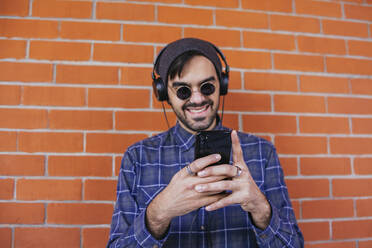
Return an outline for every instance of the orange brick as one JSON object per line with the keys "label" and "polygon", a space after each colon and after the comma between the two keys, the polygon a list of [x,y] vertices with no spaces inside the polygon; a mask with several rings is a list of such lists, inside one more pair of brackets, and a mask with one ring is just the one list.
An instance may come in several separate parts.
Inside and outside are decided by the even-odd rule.
{"label": "orange brick", "polygon": [[8,179],[4,178],[6,179],[0,179],[0,199],[3,200],[8,200],[13,199],[14,184],[14,180],[12,179]]}
{"label": "orange brick", "polygon": [[297,91],[297,77],[294,75],[283,74],[271,73],[263,73],[249,72],[244,73],[244,83],[245,89],[250,90],[265,90],[276,91]]}
{"label": "orange brick", "polygon": [[372,99],[357,98],[335,97],[330,97],[326,100],[328,100],[328,112],[331,113],[338,113],[357,114],[372,114]]}
{"label": "orange brick", "polygon": [[353,118],[352,121],[352,125],[353,133],[358,134],[372,134],[372,119],[360,118]]}
{"label": "orange brick", "polygon": [[168,43],[181,38],[182,34],[182,29],[178,27],[158,26],[141,25],[137,25],[123,24],[123,41],[140,42],[147,42],[164,43]]}
{"label": "orange brick", "polygon": [[95,107],[110,107],[133,108],[148,108],[150,105],[149,100],[150,102],[150,91],[146,89],[105,89],[91,88],[88,92],[88,106]]}
{"label": "orange brick", "polygon": [[300,90],[304,92],[310,92],[331,93],[344,93],[344,94],[349,92],[349,83],[347,78],[333,77],[312,76],[302,75],[304,76],[300,76]]}
{"label": "orange brick", "polygon": [[17,19],[0,19],[0,36],[11,37],[34,38],[58,38],[58,22],[56,21],[27,20]]}
{"label": "orange brick", "polygon": [[325,113],[325,101],[324,97],[319,96],[297,95],[274,95],[274,105],[275,111],[282,112],[295,112],[308,113],[306,112],[313,113]]}
{"label": "orange brick", "polygon": [[372,173],[372,165],[371,167],[372,162],[372,158],[355,158],[354,163],[354,169],[356,174],[361,175],[371,175]]}
{"label": "orange brick", "polygon": [[372,21],[372,7],[370,6],[363,6],[357,5],[345,4],[344,6],[345,14],[346,18],[351,19],[357,19],[361,20]]}
{"label": "orange brick", "polygon": [[49,156],[48,161],[48,176],[89,176],[104,177],[108,177],[112,175],[112,158],[107,156]]}
{"label": "orange brick", "polygon": [[44,156],[38,155],[8,155],[2,154],[4,155],[0,155],[0,175],[17,176],[40,176],[44,175],[44,160],[45,162]]}
{"label": "orange brick", "polygon": [[302,201],[302,216],[304,219],[313,218],[336,218],[353,217],[354,213],[353,200],[313,200],[309,201]]}
{"label": "orange brick", "polygon": [[151,78],[152,68],[132,67],[125,67],[121,68],[121,75],[120,84],[127,85],[148,86],[152,85],[151,84],[152,79]]}
{"label": "orange brick", "polygon": [[289,54],[274,54],[274,66],[276,69],[283,70],[307,71],[316,72],[323,72],[324,70],[324,61],[322,56],[305,55]]}
{"label": "orange brick", "polygon": [[213,11],[210,9],[202,9],[192,8],[178,7],[162,6],[158,6],[157,20],[160,22],[175,24],[186,24],[191,25],[189,24],[202,25],[213,25]]}
{"label": "orange brick", "polygon": [[361,56],[372,57],[372,42],[362,41],[353,40],[349,40],[348,43],[348,50],[349,54],[354,55]]}
{"label": "orange brick", "polygon": [[307,244],[307,246],[305,247],[312,248],[356,248],[356,245],[354,241],[350,242],[339,242],[331,241],[331,243],[319,243]]}
{"label": "orange brick", "polygon": [[39,86],[31,87],[27,87],[27,86],[23,88],[23,104],[28,105],[35,105],[66,106],[81,106],[85,105],[85,89],[81,88],[69,87],[37,87]]}
{"label": "orange brick", "polygon": [[229,66],[236,68],[249,69],[270,69],[272,68],[271,61],[271,57],[269,53],[264,52],[260,52],[229,50],[225,50],[224,53],[229,64]]}
{"label": "orange brick", "polygon": [[295,45],[295,41],[294,36],[290,35],[276,34],[269,33],[251,32],[243,32],[243,43],[244,47],[251,48],[256,48],[276,50],[286,50],[291,51],[296,50]]}
{"label": "orange brick", "polygon": [[32,15],[40,17],[50,17],[71,18],[91,18],[92,8],[92,2],[85,1],[63,0],[34,0],[32,8]]}
{"label": "orange brick", "polygon": [[206,0],[185,0],[184,2],[189,5],[208,6],[218,7],[231,8],[237,8],[239,5],[239,1],[237,0],[224,1]]}
{"label": "orange brick", "polygon": [[325,221],[321,222],[305,222],[299,223],[299,226],[304,236],[304,239],[307,241],[328,240],[330,239],[330,231],[329,222],[323,222]]}
{"label": "orange brick", "polygon": [[55,180],[23,179],[19,179],[17,182],[17,192],[16,192],[18,200],[81,200],[82,196],[81,194],[82,184],[81,180]]}
{"label": "orange brick", "polygon": [[341,7],[340,3],[326,2],[317,1],[309,0],[297,0],[295,1],[296,9],[296,13],[301,14],[315,15],[319,16],[336,17],[340,17],[342,16]]}
{"label": "orange brick", "polygon": [[84,228],[82,232],[83,248],[96,248],[105,247],[107,244],[107,240],[109,236],[109,233],[110,229],[108,228]]}
{"label": "orange brick", "polygon": [[120,171],[121,163],[123,156],[116,156],[115,159],[115,176],[118,176]]}
{"label": "orange brick", "polygon": [[372,152],[372,139],[370,138],[346,138],[340,137],[338,138],[332,138],[330,139],[330,143],[331,153],[336,154],[371,154]]}
{"label": "orange brick", "polygon": [[368,25],[363,23],[352,22],[333,20],[322,20],[323,24],[323,30],[324,34],[335,35],[347,36],[364,37],[368,37]]}
{"label": "orange brick", "polygon": [[0,228],[0,242],[4,248],[11,248],[12,246],[12,229],[10,228]]}
{"label": "orange brick", "polygon": [[[280,162],[285,176],[296,175],[298,175],[297,159],[295,158],[282,157],[281,159],[280,157]],[[295,215],[298,216],[299,216],[299,214]]]}
{"label": "orange brick", "polygon": [[[224,113],[223,118],[223,125],[228,127],[234,130],[239,130],[239,116],[236,114],[228,114]],[[221,118],[221,108],[220,106],[220,110],[219,114]]]}
{"label": "orange brick", "polygon": [[327,68],[327,72],[339,73],[346,74],[344,73],[356,74],[367,75],[371,75],[372,67],[372,60],[352,59],[347,58],[343,58],[327,57],[326,60]]}
{"label": "orange brick", "polygon": [[31,109],[0,109],[0,128],[19,128],[30,129],[43,128],[47,128],[47,110]]}
{"label": "orange brick", "polygon": [[67,60],[78,61],[89,60],[91,51],[91,46],[89,43],[65,42],[60,42],[38,41],[31,41],[30,46],[30,58],[36,59],[57,60]]}
{"label": "orange brick", "polygon": [[260,115],[242,115],[243,125],[243,131],[253,133],[296,133],[297,127],[296,121],[296,117],[294,116]]}
{"label": "orange brick", "polygon": [[302,36],[298,36],[297,38],[299,51],[304,52],[308,52],[326,54],[345,54],[346,52],[345,41],[340,39],[321,38],[317,37]]}
{"label": "orange brick", "polygon": [[96,9],[96,18],[99,19],[123,20],[144,21],[155,21],[155,8],[153,5],[139,4],[135,4],[116,2],[97,2]]}
{"label": "orange brick", "polygon": [[[52,66],[51,64],[27,63],[0,62],[0,80],[5,81],[11,81],[34,82],[51,82],[53,77]],[[5,86],[0,86],[1,88]]]}
{"label": "orange brick", "polygon": [[242,7],[246,9],[262,10],[266,11],[285,12],[292,12],[292,1],[288,0],[284,0],[279,2],[275,1],[265,0],[252,0],[248,1],[242,1]]}
{"label": "orange brick", "polygon": [[115,201],[116,197],[116,190],[117,180],[86,180],[84,184],[84,200],[89,200],[108,201]]}
{"label": "orange brick", "polygon": [[[236,30],[224,29],[211,29],[191,28],[184,28],[184,36],[187,37],[193,37],[202,39],[207,40],[220,47],[239,47],[241,46],[240,39],[240,32]],[[231,62],[231,61],[230,57],[228,60],[229,66]],[[226,56],[227,56],[225,52],[224,52]]]}
{"label": "orange brick", "polygon": [[269,24],[268,15],[263,13],[257,13],[240,11],[232,10],[227,10],[217,9],[216,12],[216,25],[232,27],[250,28],[263,29],[267,29]]}
{"label": "orange brick", "polygon": [[342,133],[346,134],[350,133],[349,126],[349,122],[348,118],[328,117],[321,117],[305,116],[301,116],[299,120],[300,132],[305,133],[324,133],[328,134],[333,133]]}
{"label": "orange brick", "polygon": [[242,76],[240,71],[230,71],[229,74],[229,87],[228,85],[229,90],[234,89],[243,89],[242,86]]}
{"label": "orange brick", "polygon": [[288,188],[289,194],[291,198],[298,198],[319,197],[328,197],[330,192],[329,191],[329,180],[327,179],[286,179],[286,183]]}
{"label": "orange brick", "polygon": [[4,202],[0,202],[0,223],[13,224],[40,224],[44,222],[44,212],[45,212],[43,203],[26,203]]}
{"label": "orange brick", "polygon": [[127,148],[129,146],[143,139],[149,137],[142,134],[122,134],[100,133],[88,133],[86,139],[86,151],[94,153],[118,153],[123,154]]}
{"label": "orange brick", "polygon": [[19,136],[19,151],[32,152],[83,152],[83,134],[79,133],[70,133],[60,132],[56,133],[50,132],[32,132],[28,133],[23,131]]}
{"label": "orange brick", "polygon": [[298,32],[313,33],[320,33],[320,23],[318,19],[293,16],[274,15],[270,15],[270,26],[272,30],[282,30]]}
{"label": "orange brick", "polygon": [[94,50],[93,59],[96,61],[122,62],[143,63],[153,63],[153,47],[151,46],[134,45],[110,44],[94,44]]}
{"label": "orange brick", "polygon": [[[135,112],[129,111],[131,112],[115,112],[115,130],[144,130],[159,131],[166,130],[167,128],[166,122],[163,120],[165,115],[161,112],[144,112],[146,111]],[[176,122],[176,118],[174,114],[167,113],[167,117],[169,122],[174,124]],[[155,126],[154,123],[158,123]]]}
{"label": "orange brick", "polygon": [[40,227],[42,228],[34,227],[28,227],[26,228],[15,228],[14,237],[14,248],[31,247],[56,247],[60,248],[65,247],[76,248],[80,247],[80,236],[81,228],[70,228],[62,227],[64,228],[48,227]]}
{"label": "orange brick", "polygon": [[338,197],[354,197],[358,196],[361,197],[372,196],[372,178],[367,178],[369,179],[333,179],[332,186],[333,196]]}
{"label": "orange brick", "polygon": [[4,152],[5,151],[16,151],[17,149],[17,133],[15,132],[0,132],[0,151]]}
{"label": "orange brick", "polygon": [[13,58],[20,59],[25,58],[26,52],[26,41],[18,40],[0,40],[0,47],[5,48],[7,49],[0,49],[0,57],[1,59],[6,58]]}
{"label": "orange brick", "polygon": [[115,41],[120,40],[120,33],[121,25],[119,24],[108,23],[92,22],[61,22],[61,30],[60,32],[61,38],[74,39],[97,40],[106,40]]}
{"label": "orange brick", "polygon": [[49,125],[50,129],[72,129],[95,130],[105,130],[113,128],[113,113],[110,111],[95,111],[75,110],[71,111],[67,110],[50,110],[49,115]]}
{"label": "orange brick", "polygon": [[[359,248],[370,248],[372,245],[372,241],[367,240],[365,241],[359,240],[361,241],[358,241]],[[371,0],[366,0],[369,1]]]}
{"label": "orange brick", "polygon": [[[20,96],[21,92],[20,89],[22,89],[18,86],[8,85],[0,85],[0,105],[16,105],[20,104]],[[1,72],[0,74],[1,76]]]}
{"label": "orange brick", "polygon": [[112,84],[113,85],[118,84],[119,79],[118,78],[119,72],[119,68],[115,67],[103,66],[86,66],[64,65],[57,65],[56,83],[79,84],[99,84],[108,85]]}
{"label": "orange brick", "polygon": [[371,205],[372,207],[372,199],[358,199],[357,198],[356,203],[357,216],[363,217],[364,216],[372,216]]}
{"label": "orange brick", "polygon": [[266,112],[271,110],[271,100],[269,95],[267,94],[257,94],[245,93],[231,92],[226,96],[225,103],[225,110],[238,111],[266,111]]}
{"label": "orange brick", "polygon": [[275,144],[279,152],[283,154],[323,154],[327,153],[327,141],[325,137],[317,137],[297,136],[275,136]]}
{"label": "orange brick", "polygon": [[301,173],[303,175],[347,175],[351,174],[351,167],[349,158],[342,158],[322,157],[304,157],[300,159]]}
{"label": "orange brick", "polygon": [[105,204],[83,203],[49,203],[47,209],[48,216],[47,220],[49,224],[107,224],[111,223],[111,219],[113,210],[113,204]]}
{"label": "orange brick", "polygon": [[332,227],[333,235],[332,235],[334,239],[347,239],[364,238],[368,238],[372,236],[372,220],[349,220],[345,221],[336,221],[332,222]]}
{"label": "orange brick", "polygon": [[28,15],[29,7],[29,1],[27,0],[3,0],[2,2],[2,6],[0,10],[0,15],[3,16],[24,16]]}

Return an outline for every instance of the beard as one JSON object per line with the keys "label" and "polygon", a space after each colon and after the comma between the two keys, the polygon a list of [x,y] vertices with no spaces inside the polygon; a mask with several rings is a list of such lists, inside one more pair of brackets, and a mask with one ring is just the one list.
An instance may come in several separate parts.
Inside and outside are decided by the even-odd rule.
{"label": "beard", "polygon": [[[173,109],[179,121],[187,128],[192,131],[197,132],[205,130],[211,127],[215,120],[217,114],[218,106],[218,102],[216,106],[212,100],[208,100],[199,104],[191,103],[187,103],[182,106],[181,110],[177,109],[176,109],[172,106]],[[204,117],[194,118],[187,117],[186,112],[188,107],[202,107],[206,105],[208,105],[208,107],[211,111],[209,115]]]}

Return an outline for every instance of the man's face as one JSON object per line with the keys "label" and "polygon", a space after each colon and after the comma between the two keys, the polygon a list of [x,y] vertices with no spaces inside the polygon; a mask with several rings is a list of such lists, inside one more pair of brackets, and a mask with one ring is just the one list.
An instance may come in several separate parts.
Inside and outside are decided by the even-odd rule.
{"label": "man's face", "polygon": [[[213,63],[204,56],[195,56],[188,61],[184,66],[182,71],[181,76],[176,75],[175,79],[168,79],[168,91],[169,101],[179,121],[181,126],[190,132],[193,133],[204,130],[210,130],[214,128],[216,124],[216,115],[219,104],[219,87],[220,87],[217,74]],[[191,97],[185,100],[179,99],[176,94],[177,90],[183,86],[188,86],[192,92]],[[206,83],[212,83],[215,87],[214,93],[208,96],[204,95],[200,92],[200,86]]]}

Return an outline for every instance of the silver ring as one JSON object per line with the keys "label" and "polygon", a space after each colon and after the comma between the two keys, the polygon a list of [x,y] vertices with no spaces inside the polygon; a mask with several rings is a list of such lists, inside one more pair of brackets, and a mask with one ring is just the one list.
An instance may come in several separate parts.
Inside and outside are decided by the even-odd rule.
{"label": "silver ring", "polygon": [[240,176],[242,172],[241,168],[235,165],[232,165],[237,168],[237,172],[235,176],[232,178],[236,178]]}
{"label": "silver ring", "polygon": [[193,176],[196,174],[191,170],[190,165],[190,164],[186,166],[186,171],[187,171],[189,175]]}

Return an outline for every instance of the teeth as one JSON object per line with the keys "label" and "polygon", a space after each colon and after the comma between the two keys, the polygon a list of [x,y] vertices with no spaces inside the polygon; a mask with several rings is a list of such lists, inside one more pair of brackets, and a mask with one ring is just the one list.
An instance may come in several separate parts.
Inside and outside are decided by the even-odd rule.
{"label": "teeth", "polygon": [[198,113],[202,112],[206,110],[207,106],[203,107],[205,108],[199,109],[189,109],[190,112],[194,113]]}

